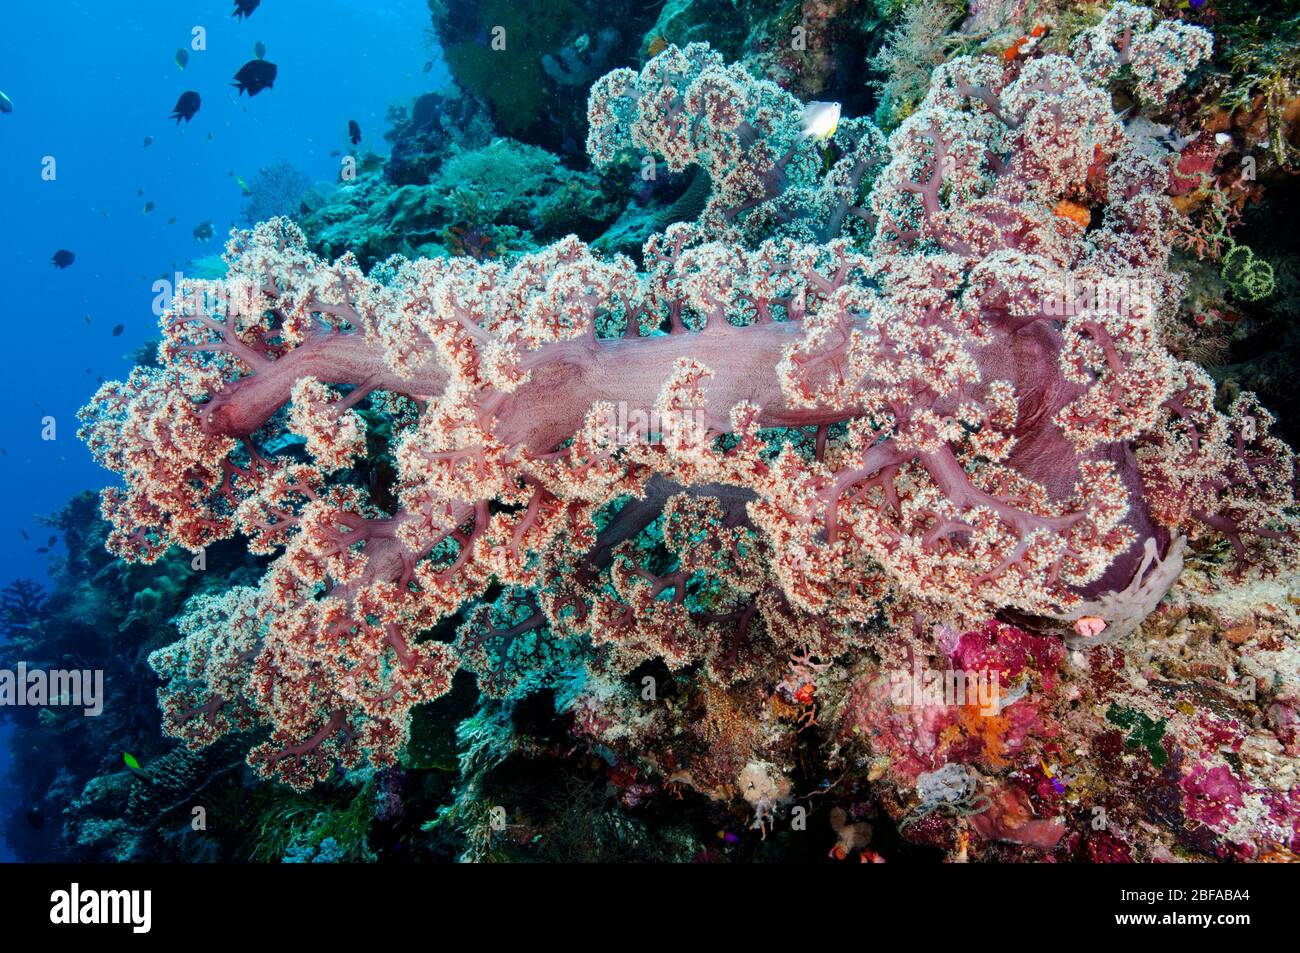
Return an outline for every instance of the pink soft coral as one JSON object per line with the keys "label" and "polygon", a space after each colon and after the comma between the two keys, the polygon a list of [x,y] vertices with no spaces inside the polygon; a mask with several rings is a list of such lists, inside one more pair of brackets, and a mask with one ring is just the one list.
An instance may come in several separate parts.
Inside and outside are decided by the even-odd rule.
{"label": "pink soft coral", "polygon": [[[1145,575],[1176,534],[1223,531],[1246,556],[1291,543],[1280,507],[1291,502],[1291,453],[1266,433],[1268,418],[1247,401],[1220,415],[1204,374],[1171,358],[1159,341],[1160,309],[1177,301],[1179,282],[1168,268],[1167,173],[1129,144],[1106,96],[1070,58],[1049,55],[1023,64],[963,57],[937,68],[927,100],[888,142],[862,120],[841,123],[829,174],[814,141],[799,137],[799,103],[694,45],[602,79],[591,96],[592,156],[610,162],[629,145],[660,151],[672,169],[699,163],[713,181],[713,197],[700,225],[676,225],[646,244],[644,271],[627,258],[602,259],[573,237],[507,264],[461,258],[388,262],[367,277],[348,255],[332,265],[311,255],[297,227],[278,219],[232,238],[227,279],[184,283],[163,321],[162,364],[104,386],[84,414],[83,435],[100,461],[126,481],[103,496],[115,554],[150,562],[174,544],[194,550],[244,532],[254,553],[279,553],[260,586],[196,608],[178,645],[157,654],[168,729],[196,744],[263,720],[274,732],[254,763],[300,787],[324,776],[334,761],[390,763],[405,740],[410,709],[445,692],[461,657],[421,635],[499,582],[513,591],[509,625],[475,612],[462,647],[531,636],[586,637],[607,648],[615,669],[660,656],[675,668],[702,661],[722,681],[742,677],[760,657],[835,656],[881,618],[973,624],[1005,611],[1070,619],[1113,592],[1148,609],[1178,569]],[[364,398],[394,421],[395,506],[338,477],[367,451],[357,406]],[[630,540],[662,516],[676,566],[652,568]],[[1134,292],[1077,309],[1057,307],[1061,287],[1110,283]],[[1127,54],[1160,89],[1187,65],[1154,60],[1147,35]],[[265,448],[288,426],[306,438],[306,460]],[[1063,201],[1092,205],[1092,226],[1055,212]],[[1105,74],[1108,60],[1092,45],[1087,69]]]}

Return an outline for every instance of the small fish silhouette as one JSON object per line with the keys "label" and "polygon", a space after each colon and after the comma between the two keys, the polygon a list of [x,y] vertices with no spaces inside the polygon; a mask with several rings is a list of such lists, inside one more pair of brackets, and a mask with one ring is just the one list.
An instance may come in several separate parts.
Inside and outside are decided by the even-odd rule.
{"label": "small fish silhouette", "polygon": [[240,96],[246,91],[250,97],[255,96],[263,90],[272,88],[278,72],[278,67],[269,61],[260,59],[255,59],[247,63],[236,73],[234,78],[236,82],[232,84],[238,89]]}
{"label": "small fish silhouette", "polygon": [[172,114],[169,118],[174,118],[178,126],[183,118],[188,123],[199,110],[201,103],[200,95],[194,91],[185,91],[179,98]]}

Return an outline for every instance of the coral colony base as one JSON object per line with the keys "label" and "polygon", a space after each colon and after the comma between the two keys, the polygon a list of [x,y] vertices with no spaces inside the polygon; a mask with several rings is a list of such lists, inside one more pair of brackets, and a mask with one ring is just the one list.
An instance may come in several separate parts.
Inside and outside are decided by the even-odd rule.
{"label": "coral colony base", "polygon": [[[160,363],[103,386],[82,413],[82,438],[124,484],[101,496],[114,555],[149,564],[177,545],[193,553],[237,536],[273,560],[261,581],[195,597],[179,620],[181,640],[152,653],[166,730],[198,750],[232,733],[254,740],[248,759],[259,774],[305,790],[347,768],[394,765],[408,744],[413,710],[446,694],[458,669],[472,672],[489,705],[461,729],[472,750],[512,701],[549,688],[576,738],[603,759],[625,806],[683,795],[739,804],[764,837],[810,796],[794,780],[810,737],[818,738],[837,856],[877,857],[854,803],[870,795],[911,843],[938,847],[952,859],[1045,856],[1099,860],[1168,858],[1184,851],[1261,860],[1300,848],[1296,690],[1295,608],[1268,575],[1295,565],[1295,458],[1249,393],[1219,405],[1210,375],[1167,351],[1161,334],[1184,290],[1169,261],[1174,221],[1167,166],[1140,149],[1115,113],[1107,86],[1122,69],[1143,101],[1167,98],[1212,51],[1211,34],[1120,2],[1062,55],[954,58],[934,69],[924,101],[887,137],[867,119],[842,119],[826,139],[803,134],[804,104],[699,43],[663,48],[638,71],[615,68],[590,88],[587,151],[597,167],[632,160],[705,173],[711,189],[698,217],[652,235],[639,265],[569,237],[510,260],[388,258],[365,275],[351,255],[322,261],[290,220],[276,217],[230,239],[225,279],[184,281],[163,317]],[[1236,584],[1273,613],[1268,638],[1200,645],[1176,625],[1231,600],[1190,553],[1230,545]],[[363,481],[383,457],[391,479]]]}

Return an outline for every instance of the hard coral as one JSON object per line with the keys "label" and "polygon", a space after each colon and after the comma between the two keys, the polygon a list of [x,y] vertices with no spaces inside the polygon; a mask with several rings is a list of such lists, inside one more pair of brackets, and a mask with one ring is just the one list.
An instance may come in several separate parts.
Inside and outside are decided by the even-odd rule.
{"label": "hard coral", "polygon": [[[828,148],[800,135],[800,103],[696,45],[666,48],[639,73],[618,69],[595,84],[589,104],[591,154],[601,164],[631,150],[653,150],[672,170],[699,164],[713,188],[700,223],[675,225],[646,243],[644,271],[622,256],[603,260],[574,237],[509,261],[389,259],[365,276],[349,255],[330,265],[309,253],[296,226],[276,218],[232,239],[227,279],[184,283],[163,319],[162,364],[105,385],[83,412],[83,434],[98,459],[126,481],[102,497],[115,554],[148,563],[176,544],[194,551],[242,532],[252,552],[277,555],[261,584],[193,604],[178,644],[155,654],[167,729],[195,745],[261,723],[273,731],[251,758],[260,771],[306,787],[340,764],[391,764],[406,741],[411,708],[444,694],[461,663],[487,676],[511,658],[559,659],[558,641],[589,639],[613,673],[659,658],[674,670],[699,662],[721,684],[746,679],[767,659],[836,657],[886,621],[972,626],[1001,613],[1074,619],[1106,600],[1133,628],[1175,577],[1185,534],[1223,533],[1247,560],[1291,556],[1292,456],[1251,401],[1219,414],[1208,377],[1164,351],[1157,321],[1180,294],[1168,264],[1168,172],[1131,145],[1098,82],[1126,55],[1151,89],[1168,89],[1208,48],[1201,33],[1138,25],[1117,48],[1104,31],[1075,60],[1054,55],[1018,62],[961,57],[937,68],[927,98],[887,141],[865,120],[842,122]],[[390,416],[397,479],[388,509],[348,475],[369,448],[358,405],[369,397],[373,415]],[[1076,284],[1131,290],[1062,309],[1060,289]],[[1005,793],[993,837],[1023,828],[1021,796]],[[454,644],[432,637],[436,625],[478,602]],[[303,452],[266,449],[287,428],[307,438]],[[1053,213],[1062,200],[1090,207],[1089,222]],[[505,672],[494,690],[508,695],[522,682]],[[660,525],[662,544],[646,545],[641,531]]]}

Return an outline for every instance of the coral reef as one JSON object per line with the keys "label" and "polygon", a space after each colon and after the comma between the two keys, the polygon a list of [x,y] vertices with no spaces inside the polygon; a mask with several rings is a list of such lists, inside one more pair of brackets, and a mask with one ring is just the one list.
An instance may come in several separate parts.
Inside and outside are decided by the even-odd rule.
{"label": "coral reef", "polygon": [[569,233],[595,239],[624,212],[627,201],[596,174],[567,168],[552,152],[511,139],[492,137],[484,106],[465,96],[425,95],[410,109],[393,111],[392,154],[383,167],[361,168],[356,176],[336,184],[297,216],[315,252],[327,258],[351,251],[361,267],[368,269],[394,255],[428,256],[466,255],[482,259],[535,250]]}
{"label": "coral reef", "polygon": [[[661,658],[674,671],[698,663],[719,686],[752,680],[767,660],[799,651],[829,661],[903,626],[972,625],[1001,613],[1069,621],[1106,606],[1112,639],[1125,637],[1165,594],[1184,537],[1225,536],[1244,565],[1292,558],[1292,454],[1268,433],[1269,415],[1243,394],[1222,415],[1205,372],[1170,357],[1161,345],[1159,303],[1180,297],[1167,261],[1166,172],[1134,148],[1098,86],[1127,64],[1144,96],[1158,99],[1209,53],[1209,35],[1122,4],[1074,43],[1075,59],[1053,54],[1014,64],[962,56],[938,67],[925,100],[886,142],[864,120],[842,124],[829,169],[799,131],[799,102],[771,82],[753,79],[701,45],[666,48],[640,71],[614,70],[591,90],[588,149],[599,164],[632,147],[658,155],[672,171],[698,164],[713,186],[701,219],[650,239],[641,273],[627,259],[600,260],[573,237],[501,265],[464,258],[389,261],[366,277],[348,255],[331,265],[307,252],[301,232],[281,218],[232,239],[225,282],[190,282],[163,321],[162,365],[105,385],[83,414],[83,437],[126,486],[103,493],[114,553],[148,564],[176,544],[195,552],[241,531],[256,554],[283,550],[260,583],[195,600],[181,622],[182,641],[154,653],[166,730],[196,746],[267,723],[273,733],[249,755],[257,771],[305,789],[342,766],[394,764],[408,739],[411,709],[444,694],[462,664],[506,694],[529,679],[496,683],[494,665],[563,664],[563,640],[587,639],[613,674]],[[354,408],[364,400],[394,420],[394,510],[383,511],[364,489],[338,478],[367,454],[366,425]],[[713,772],[751,790],[760,823],[789,797],[769,762],[732,759]],[[1071,282],[1125,291],[1056,310],[1060,289]],[[301,457],[266,452],[265,442],[283,427],[306,438]],[[481,597],[451,644],[424,635]],[[660,522],[662,556],[636,542],[649,522]],[[854,249],[848,221],[870,223],[869,253]]]}
{"label": "coral reef", "polygon": [[[270,175],[253,228],[232,234],[221,268],[183,283],[163,320],[157,357],[101,388],[82,415],[82,438],[121,484],[55,518],[74,556],[56,568],[52,592],[19,583],[0,595],[6,658],[51,662],[75,648],[115,673],[109,718],[76,722],[28,712],[14,744],[18,762],[53,744],[64,754],[22,781],[26,811],[6,823],[20,851],[105,860],[817,861],[1280,861],[1300,858],[1300,588],[1291,361],[1288,295],[1300,274],[1275,205],[1295,188],[1294,21],[1229,0],[1174,11],[1168,3],[671,0],[658,4],[429,2],[457,87],[390,112],[392,153],[325,191]],[[811,99],[837,99],[846,115],[825,138],[804,131]],[[196,805],[215,823],[192,828]]]}
{"label": "coral reef", "polygon": [[487,146],[493,138],[493,130],[485,115],[485,107],[467,95],[447,95],[429,92],[415,100],[409,110],[400,107],[390,111],[389,118],[394,127],[384,136],[392,143],[391,153],[384,167],[384,177],[396,186],[428,184],[446,156],[456,149],[471,150]]}
{"label": "coral reef", "polygon": [[[47,521],[51,531],[63,539],[68,556],[51,557],[54,585],[47,595],[24,581],[8,587],[1,600],[6,638],[0,646],[0,668],[97,670],[103,673],[102,713],[87,718],[64,707],[5,708],[15,734],[10,741],[10,779],[19,793],[17,813],[4,819],[4,837],[20,856],[36,859],[128,860],[153,858],[158,841],[183,827],[156,829],[162,810],[157,792],[142,793],[145,783],[124,768],[123,753],[130,752],[152,767],[155,756],[162,760],[153,776],[162,788],[183,786],[172,778],[188,777],[189,791],[205,786],[224,770],[242,769],[242,752],[236,742],[212,749],[200,758],[188,752],[165,754],[172,746],[161,735],[147,655],[173,638],[172,616],[195,594],[257,579],[262,568],[238,546],[227,543],[212,548],[202,569],[195,569],[190,556],[178,552],[146,567],[115,560],[104,548],[110,528],[98,515],[93,493],[84,493]],[[152,798],[156,808],[140,814],[134,807]],[[186,771],[167,767],[177,761],[193,765]]]}
{"label": "coral reef", "polygon": [[503,135],[566,155],[580,155],[582,138],[581,117],[587,86],[605,69],[630,57],[652,14],[644,5],[623,0],[556,0],[546,3],[517,3],[510,0],[486,0],[471,4],[430,0],[433,29],[441,43],[449,70],[459,87],[489,106],[495,127]]}

